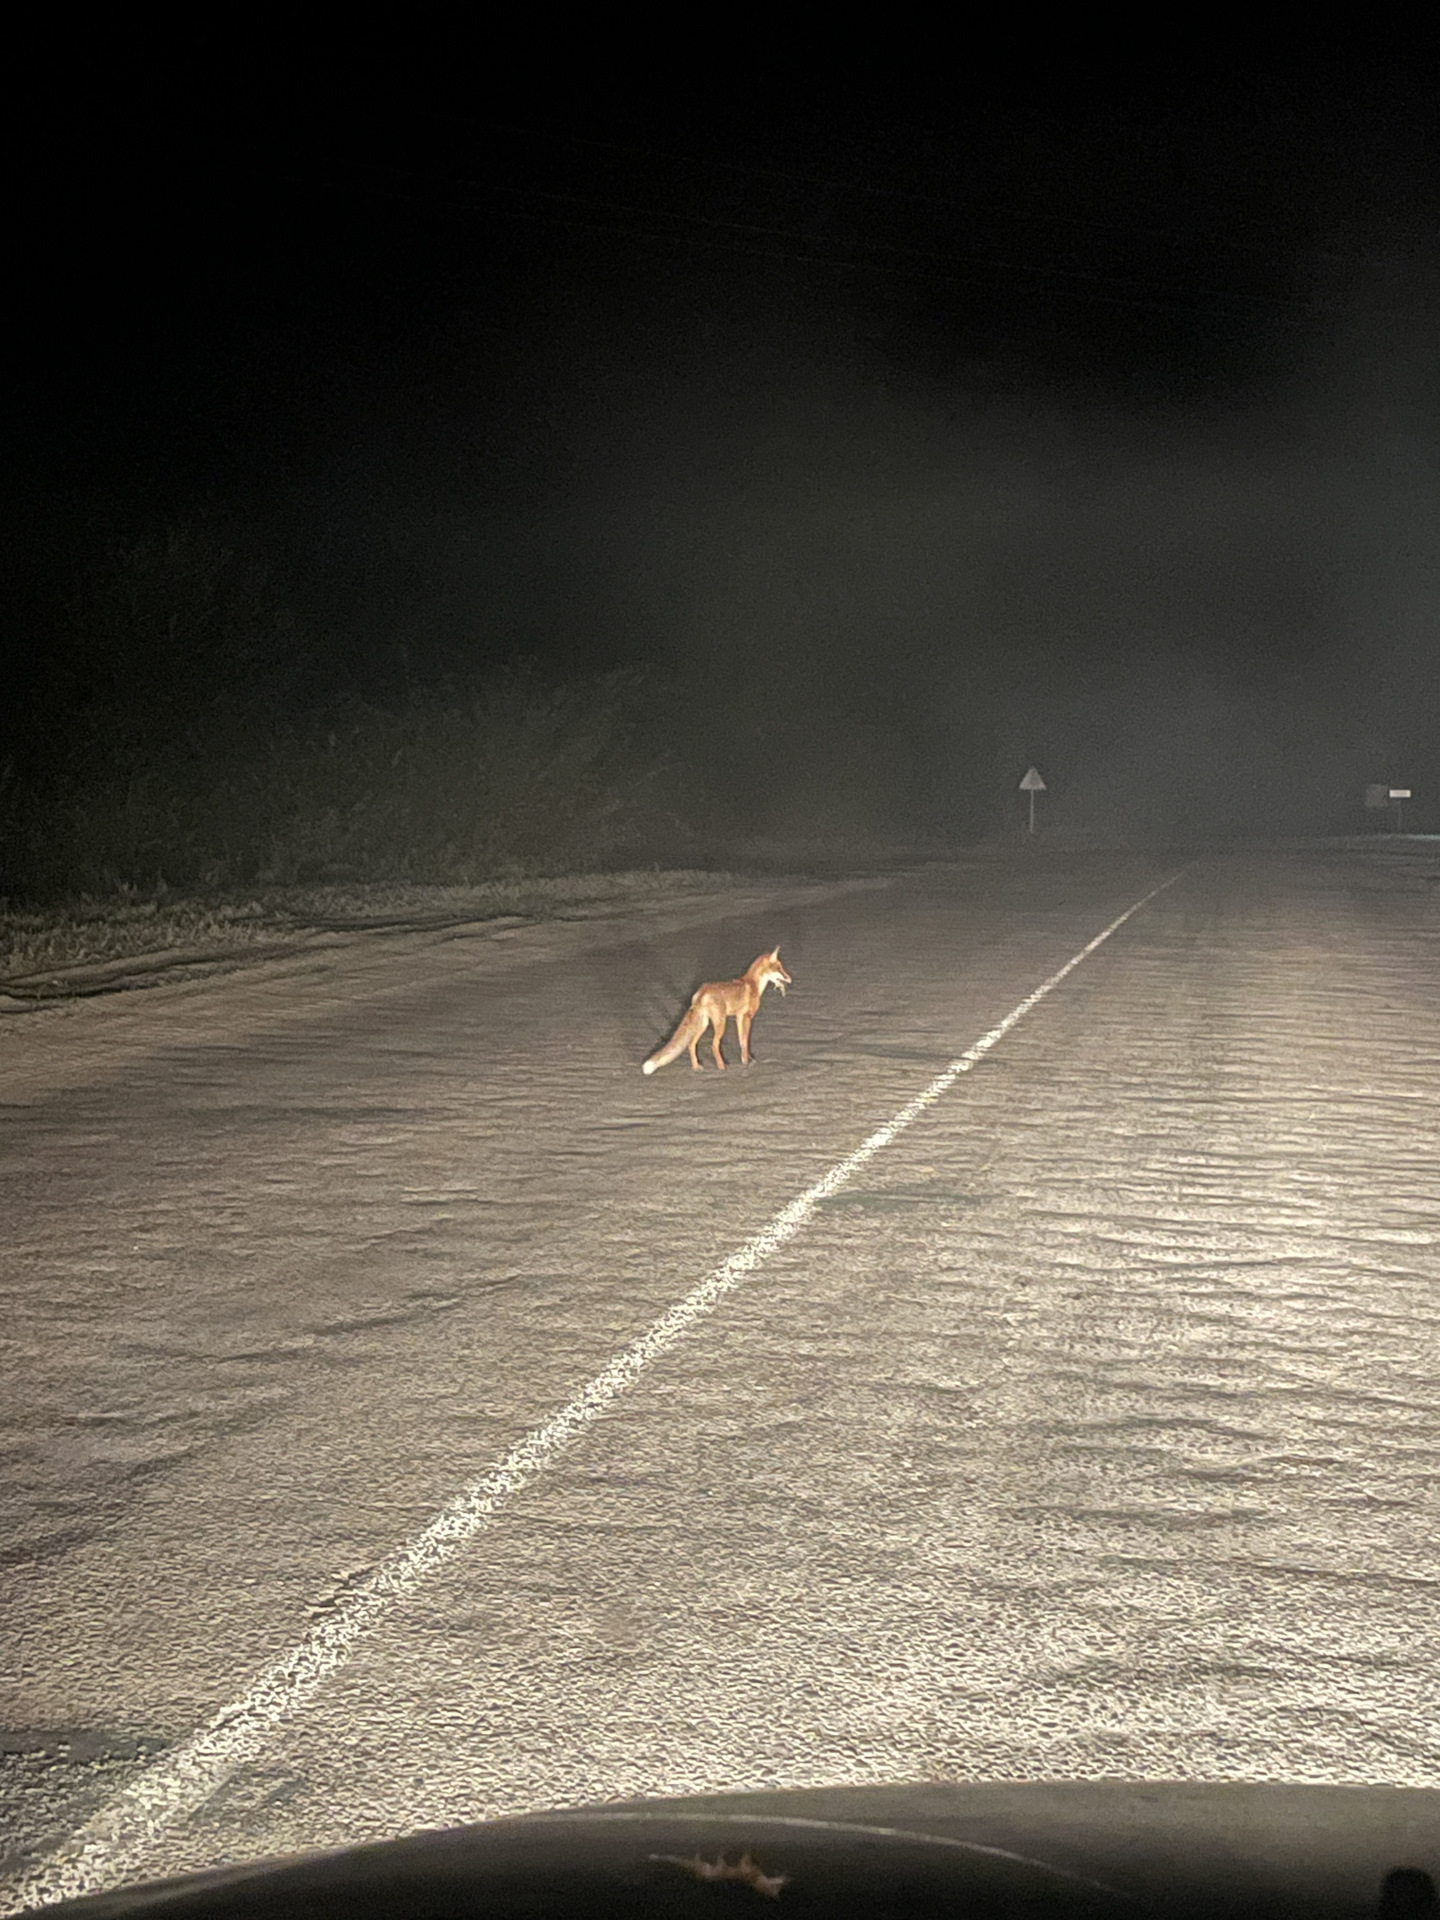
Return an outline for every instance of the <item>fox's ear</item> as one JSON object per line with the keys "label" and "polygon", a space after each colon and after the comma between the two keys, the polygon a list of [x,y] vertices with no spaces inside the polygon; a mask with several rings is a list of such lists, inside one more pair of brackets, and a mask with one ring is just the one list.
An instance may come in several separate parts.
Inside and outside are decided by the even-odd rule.
{"label": "fox's ear", "polygon": [[777,948],[773,950],[769,956],[770,959],[778,961],[779,953],[778,945]]}

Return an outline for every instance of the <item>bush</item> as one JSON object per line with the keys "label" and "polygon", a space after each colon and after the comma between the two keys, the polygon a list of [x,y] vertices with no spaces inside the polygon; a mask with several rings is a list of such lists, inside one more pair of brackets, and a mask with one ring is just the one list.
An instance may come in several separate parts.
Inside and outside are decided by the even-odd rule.
{"label": "bush", "polygon": [[260,878],[281,882],[321,878],[466,882],[521,869],[534,872],[602,866],[634,851],[647,829],[646,803],[656,772],[634,749],[629,710],[639,686],[637,677],[619,674],[555,687],[532,674],[510,671],[482,682],[451,683],[412,694],[398,709],[351,702],[317,726],[277,739],[257,770],[265,788],[260,807],[268,813]]}
{"label": "bush", "polygon": [[463,883],[510,872],[605,866],[646,848],[656,796],[657,758],[636,745],[638,677],[621,673],[557,686],[533,669],[508,669],[484,678],[451,677],[383,700],[334,689],[344,672],[331,663],[326,683],[265,567],[239,536],[205,520],[153,536],[38,557],[22,590],[9,589],[4,623],[25,666],[0,725],[0,896],[49,900],[128,889],[222,889],[263,880],[404,880]]}
{"label": "bush", "polygon": [[483,682],[449,682],[387,706],[351,698],[298,722],[279,718],[268,729],[256,709],[212,719],[207,729],[89,768],[69,767],[28,786],[14,778],[0,784],[4,892],[16,898],[50,898],[128,888],[207,888],[334,879],[468,883],[498,874],[601,867],[643,850],[653,824],[648,807],[658,769],[634,748],[628,716],[637,681],[622,674],[555,687],[524,673],[508,672]]}

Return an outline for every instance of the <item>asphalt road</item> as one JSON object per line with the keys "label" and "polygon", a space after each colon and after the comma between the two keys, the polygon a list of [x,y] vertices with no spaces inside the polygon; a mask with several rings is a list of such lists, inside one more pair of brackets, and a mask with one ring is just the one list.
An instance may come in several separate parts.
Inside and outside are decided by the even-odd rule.
{"label": "asphalt road", "polygon": [[[364,943],[315,965],[178,985],[5,1020],[0,1038],[5,1398],[0,1407],[0,1748],[10,1880],[53,1854],[79,1887],[513,1811],[650,1794],[925,1779],[1122,1778],[1440,1784],[1440,843],[1202,856],[1112,935],[672,1342],[402,1592],[383,1583],[428,1525],[1117,917],[1184,863],[1118,854],[975,861],[866,888],[693,904],[617,922]],[[761,1007],[750,1072],[638,1071],[700,979],[732,975],[777,940],[795,987]],[[264,1679],[269,1703],[224,1764],[186,1773],[187,1740]],[[338,1620],[349,1637],[316,1684],[285,1688]]]}

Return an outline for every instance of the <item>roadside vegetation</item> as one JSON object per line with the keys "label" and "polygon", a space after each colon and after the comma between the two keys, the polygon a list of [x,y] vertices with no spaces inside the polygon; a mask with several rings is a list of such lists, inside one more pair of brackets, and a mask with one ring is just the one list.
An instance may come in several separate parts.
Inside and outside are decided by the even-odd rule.
{"label": "roadside vegetation", "polygon": [[21,668],[0,736],[0,971],[7,975],[165,946],[197,947],[270,939],[277,928],[386,915],[410,888],[408,911],[453,912],[463,891],[477,912],[535,911],[545,899],[574,902],[635,885],[635,868],[683,864],[690,837],[667,806],[664,756],[639,737],[640,677],[627,672],[561,680],[522,665],[374,682],[324,666],[263,565],[218,527],[176,526],[148,539],[107,541],[86,555],[43,554],[4,610]]}
{"label": "roadside vegetation", "polygon": [[30,666],[27,714],[12,714],[0,778],[0,892],[11,900],[49,901],[122,892],[204,892],[325,881],[467,884],[520,871],[532,874],[631,863],[666,824],[658,786],[664,763],[636,739],[637,676],[623,672],[559,683],[521,665],[369,688],[318,670],[309,643],[260,565],[203,526],[108,546],[79,590],[67,584],[38,609],[39,641],[23,649]]}
{"label": "roadside vegetation", "polygon": [[776,839],[706,796],[706,782],[673,752],[667,715],[691,710],[641,670],[565,676],[523,663],[489,664],[481,641],[418,670],[401,647],[381,673],[354,661],[334,637],[309,632],[245,531],[200,518],[137,537],[100,537],[35,551],[27,577],[6,582],[0,613],[19,667],[0,715],[0,982],[30,988],[49,974],[158,954],[205,957],[282,946],[302,931],[598,910],[606,903],[736,884],[736,874],[819,872],[891,862],[910,851],[830,831]]}
{"label": "roadside vegetation", "polygon": [[17,907],[0,902],[0,987],[40,997],[67,972],[103,968],[139,958],[167,957],[178,963],[283,951],[307,934],[401,927],[441,926],[494,919],[584,917],[660,898],[727,889],[740,883],[740,876],[722,871],[667,869],[506,879],[467,886],[360,884],[268,888],[226,897],[138,895],[128,891],[45,906]]}
{"label": "roadside vegetation", "polygon": [[724,889],[737,879],[675,812],[673,768],[643,721],[658,706],[641,675],[625,672],[563,678],[523,665],[383,677],[335,671],[335,651],[305,633],[265,565],[232,529],[194,521],[149,536],[36,553],[29,577],[8,584],[2,613],[20,667],[0,716],[0,986],[25,999],[68,991],[64,978],[142,960],[201,961],[282,951],[314,933],[594,913],[661,896]]}

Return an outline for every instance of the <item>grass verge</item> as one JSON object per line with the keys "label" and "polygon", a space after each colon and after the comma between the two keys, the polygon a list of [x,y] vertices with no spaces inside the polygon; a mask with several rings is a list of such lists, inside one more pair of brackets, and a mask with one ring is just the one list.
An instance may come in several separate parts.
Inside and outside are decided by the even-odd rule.
{"label": "grass verge", "polygon": [[471,885],[341,884],[263,888],[231,896],[142,898],[131,891],[49,907],[11,907],[0,901],[0,990],[27,997],[63,996],[67,973],[168,956],[215,959],[281,947],[309,933],[445,925],[513,917],[536,919],[589,916],[668,896],[721,891],[741,883],[735,873],[674,869],[497,879]]}

